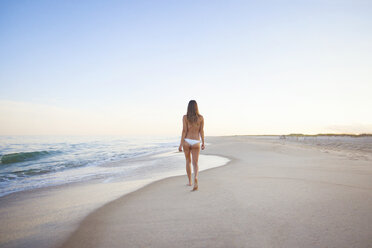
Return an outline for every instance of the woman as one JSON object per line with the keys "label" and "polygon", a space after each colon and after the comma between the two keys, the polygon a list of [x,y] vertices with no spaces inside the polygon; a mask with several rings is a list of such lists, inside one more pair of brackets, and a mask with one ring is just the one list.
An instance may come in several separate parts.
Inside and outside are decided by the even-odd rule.
{"label": "woman", "polygon": [[200,136],[201,138],[201,148],[203,151],[205,147],[204,140],[204,118],[199,113],[197,104],[195,100],[191,100],[188,105],[187,114],[183,116],[183,127],[180,145],[178,150],[181,152],[183,147],[186,160],[186,170],[189,182],[187,186],[192,186],[191,171],[191,161],[193,165],[194,175],[194,184],[193,191],[198,190],[198,159],[200,151]]}

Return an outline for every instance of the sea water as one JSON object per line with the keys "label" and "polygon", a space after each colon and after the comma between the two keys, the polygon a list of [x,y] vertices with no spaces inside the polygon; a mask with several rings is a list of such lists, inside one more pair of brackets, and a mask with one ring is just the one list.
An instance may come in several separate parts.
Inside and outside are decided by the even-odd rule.
{"label": "sea water", "polygon": [[[151,173],[154,173],[151,161],[155,159],[150,155],[163,154],[170,154],[177,151],[179,141],[179,137],[168,137],[144,136],[140,137],[116,136],[0,136],[0,197],[14,192],[37,188],[63,184],[98,178],[109,180],[118,176],[130,178],[141,172],[141,178],[151,177]],[[129,163],[132,159],[147,158],[141,163]],[[168,167],[168,174],[180,169],[175,167]],[[121,161],[114,166],[107,166],[110,162]]]}

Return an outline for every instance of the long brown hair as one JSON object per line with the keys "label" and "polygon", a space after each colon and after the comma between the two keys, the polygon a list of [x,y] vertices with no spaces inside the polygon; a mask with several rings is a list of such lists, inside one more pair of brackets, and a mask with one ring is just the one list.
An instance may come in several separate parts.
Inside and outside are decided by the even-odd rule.
{"label": "long brown hair", "polygon": [[199,114],[197,102],[194,100],[190,100],[188,104],[187,115],[187,120],[192,123],[194,123],[198,121],[200,114]]}

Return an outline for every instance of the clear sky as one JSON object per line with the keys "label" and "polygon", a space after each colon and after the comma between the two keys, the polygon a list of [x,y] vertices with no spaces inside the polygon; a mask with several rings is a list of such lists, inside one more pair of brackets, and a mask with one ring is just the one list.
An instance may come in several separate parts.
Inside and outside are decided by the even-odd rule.
{"label": "clear sky", "polygon": [[205,1],[201,0],[145,1],[39,1],[0,1],[0,134],[66,134],[177,135],[181,133],[182,116],[186,111],[188,100],[195,99],[204,118],[206,135],[269,134],[336,132],[362,133],[372,131],[372,1],[344,0],[294,1]]}

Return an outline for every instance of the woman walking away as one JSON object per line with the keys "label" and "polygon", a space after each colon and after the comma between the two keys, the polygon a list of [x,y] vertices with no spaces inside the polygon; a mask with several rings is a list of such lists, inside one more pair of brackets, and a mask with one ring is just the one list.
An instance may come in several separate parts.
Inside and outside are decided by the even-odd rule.
{"label": "woman walking away", "polygon": [[189,182],[187,186],[192,186],[191,171],[191,161],[193,165],[194,177],[194,184],[193,191],[198,190],[198,161],[200,150],[200,142],[202,142],[201,147],[203,151],[205,147],[204,140],[204,120],[203,116],[199,114],[198,108],[197,104],[195,100],[191,100],[188,105],[187,114],[183,116],[183,127],[180,145],[178,150],[181,152],[183,147],[186,160],[186,170]]}

